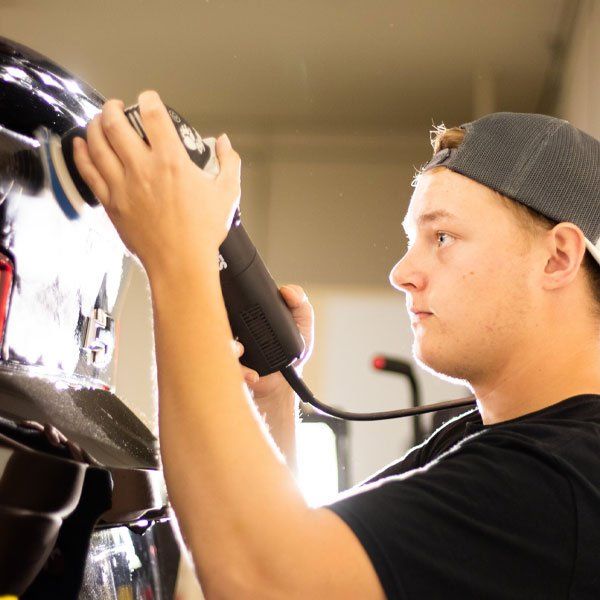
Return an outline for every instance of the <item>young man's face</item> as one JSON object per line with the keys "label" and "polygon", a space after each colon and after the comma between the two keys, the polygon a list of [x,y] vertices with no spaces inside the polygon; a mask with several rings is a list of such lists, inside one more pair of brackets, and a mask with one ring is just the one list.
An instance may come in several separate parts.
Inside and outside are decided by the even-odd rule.
{"label": "young man's face", "polygon": [[391,284],[406,293],[407,310],[422,311],[429,314],[409,313],[414,336],[413,353],[418,361],[435,372],[475,384],[507,366],[517,347],[529,339],[533,328],[539,327],[535,320],[537,300],[534,265],[540,265],[540,255],[529,248],[526,236],[512,212],[504,206],[497,194],[481,184],[444,168],[439,168],[421,175],[411,200],[404,224],[409,241],[407,253],[395,266],[390,275]]}

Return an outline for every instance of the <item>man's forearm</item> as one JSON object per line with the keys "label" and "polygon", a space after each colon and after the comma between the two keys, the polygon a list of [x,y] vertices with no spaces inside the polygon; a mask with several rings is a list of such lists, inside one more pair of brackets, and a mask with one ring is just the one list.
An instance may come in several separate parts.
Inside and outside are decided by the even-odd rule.
{"label": "man's forearm", "polygon": [[296,429],[299,424],[299,415],[298,400],[294,392],[289,386],[285,386],[281,391],[260,399],[255,398],[255,403],[267,426],[271,436],[284,457],[288,466],[293,473],[297,475],[297,466]]}
{"label": "man's forearm", "polygon": [[308,529],[305,524],[310,512],[287,467],[278,460],[267,436],[261,431],[260,420],[242,381],[238,362],[232,351],[231,334],[219,289],[218,273],[200,261],[190,267],[189,277],[183,267],[174,274],[150,276],[153,300],[159,391],[159,413],[161,448],[167,483],[186,538],[192,546],[200,574],[205,584],[217,577],[224,578],[230,563],[245,574],[260,571],[255,565],[269,565],[269,571],[279,580],[294,564],[294,549],[302,546],[298,538],[303,538]]}

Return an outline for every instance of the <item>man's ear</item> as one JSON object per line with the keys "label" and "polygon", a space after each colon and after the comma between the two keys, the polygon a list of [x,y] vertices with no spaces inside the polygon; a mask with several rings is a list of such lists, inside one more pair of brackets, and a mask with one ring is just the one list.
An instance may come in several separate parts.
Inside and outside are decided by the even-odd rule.
{"label": "man's ear", "polygon": [[556,289],[566,286],[575,280],[580,269],[586,249],[584,236],[581,230],[574,223],[563,222],[558,224],[546,233],[545,240],[545,247],[547,251],[547,262],[544,272],[544,289]]}

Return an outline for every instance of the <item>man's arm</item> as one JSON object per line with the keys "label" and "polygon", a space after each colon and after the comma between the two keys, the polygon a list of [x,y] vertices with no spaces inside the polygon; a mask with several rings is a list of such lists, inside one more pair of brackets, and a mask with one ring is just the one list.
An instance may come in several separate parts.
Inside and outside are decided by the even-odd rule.
{"label": "man's arm", "polygon": [[297,476],[298,463],[296,442],[297,438],[296,433],[299,422],[298,400],[293,390],[284,382],[285,386],[268,396],[260,399],[254,399],[258,412],[263,418],[270,434],[285,460],[287,465],[293,473]]}
{"label": "man's arm", "polygon": [[[257,372],[242,366],[242,374],[252,393],[254,401],[268,428],[269,432],[293,473],[297,474],[296,429],[298,425],[299,414],[297,397],[287,382],[280,373],[275,373],[259,378]],[[281,286],[280,292],[303,339],[305,348],[302,356],[293,364],[300,376],[305,365],[310,358],[314,343],[314,310],[305,292],[300,286],[293,284]],[[235,343],[240,357],[243,353],[244,349],[241,344]]]}
{"label": "man's arm", "polygon": [[[310,509],[306,504],[289,470],[278,458],[270,441],[261,428],[262,423],[242,383],[235,356],[227,342],[229,328],[224,307],[218,295],[218,272],[208,259],[192,265],[190,272],[181,271],[174,275],[150,275],[153,295],[160,405],[160,432],[165,474],[172,501],[196,562],[201,582],[208,597],[254,598],[276,597],[289,598],[378,598],[383,597],[377,577],[361,545],[344,523],[330,511]],[[186,320],[174,319],[172,315],[188,315]],[[192,272],[203,274],[193,282]],[[202,361],[201,356],[211,356],[211,361]]]}
{"label": "man's arm", "polygon": [[167,486],[185,538],[190,545],[205,594],[209,598],[384,598],[382,587],[362,545],[344,522],[327,509],[309,509],[290,471],[277,454],[243,382],[220,289],[216,252],[226,233],[239,191],[239,159],[226,139],[220,138],[218,145],[221,175],[210,179],[190,162],[162,103],[154,93],[141,94],[139,104],[150,147],[139,140],[124,117],[121,104],[110,102],[88,128],[88,147],[81,139],[76,146],[76,162],[83,176],[105,208],[129,249],[138,255],[148,272],[152,293],[159,392],[159,417],[161,448]]}

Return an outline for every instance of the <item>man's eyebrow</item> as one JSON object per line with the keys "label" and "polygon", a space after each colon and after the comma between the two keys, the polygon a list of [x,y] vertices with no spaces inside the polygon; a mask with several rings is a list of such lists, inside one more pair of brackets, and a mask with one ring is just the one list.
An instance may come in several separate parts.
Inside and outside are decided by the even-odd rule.
{"label": "man's eyebrow", "polygon": [[[458,217],[444,209],[439,209],[426,213],[422,214],[418,217],[417,222],[417,227],[418,227],[426,223],[434,222],[445,218],[454,220],[458,219]],[[408,227],[407,217],[406,216],[402,223],[404,230],[407,231]]]}

